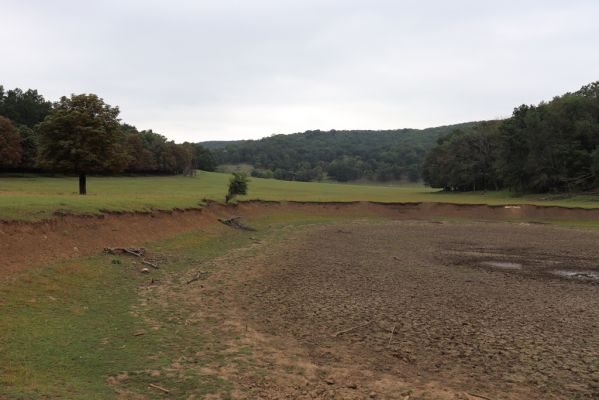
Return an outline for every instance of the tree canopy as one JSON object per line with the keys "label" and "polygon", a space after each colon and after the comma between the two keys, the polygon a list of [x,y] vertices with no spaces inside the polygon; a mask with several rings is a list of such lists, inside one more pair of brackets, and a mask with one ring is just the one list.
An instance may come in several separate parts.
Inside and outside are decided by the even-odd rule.
{"label": "tree canopy", "polygon": [[[0,85],[0,115],[10,120],[16,132],[20,147],[14,144],[14,134],[10,147],[2,141],[0,151],[3,155],[0,168],[25,171],[69,172],[71,168],[56,162],[48,162],[47,157],[38,155],[40,141],[39,134],[41,123],[55,110],[63,112],[65,107],[63,99],[56,103],[47,102],[36,90],[29,89],[25,91],[18,88],[7,91]],[[211,151],[198,144],[186,143],[178,144],[151,130],[138,131],[135,127],[117,120],[118,134],[112,129],[113,137],[116,141],[115,154],[125,155],[123,172],[130,173],[157,174],[167,174],[190,173],[193,169],[214,170],[215,164]],[[110,173],[121,171],[121,168],[103,168],[94,168],[94,173]],[[69,147],[72,143],[61,140],[62,151]],[[69,154],[69,161],[63,162],[72,164],[74,154]],[[59,140],[64,139],[56,135]],[[91,123],[96,123],[92,118]],[[61,123],[67,123],[64,119]],[[90,121],[79,121],[85,123]]]}
{"label": "tree canopy", "polygon": [[85,194],[85,175],[92,173],[115,173],[121,171],[126,167],[127,157],[122,141],[123,138],[118,118],[119,108],[108,105],[95,94],[81,94],[68,97],[62,97],[54,106],[51,112],[39,126],[39,162],[43,167],[56,171],[79,174],[80,178],[80,194]]}
{"label": "tree canopy", "polygon": [[437,146],[430,151],[425,160],[423,171],[425,181],[432,186],[452,190],[470,190],[505,187],[522,192],[552,192],[586,190],[599,186],[599,82],[594,82],[573,93],[568,93],[537,105],[523,105],[515,108],[511,117],[505,120],[480,125],[466,130],[456,131],[438,141]]}
{"label": "tree canopy", "polygon": [[37,90],[30,89],[26,91],[16,88],[11,90],[5,91],[4,87],[0,84],[0,115],[10,119],[16,125],[24,125],[31,128],[43,120],[50,112],[52,105],[51,101],[46,101],[42,95],[38,94]]}
{"label": "tree canopy", "polygon": [[473,122],[451,126],[440,127],[421,130],[409,129],[378,131],[355,130],[351,131],[310,131],[287,135],[276,135],[258,140],[247,140],[230,143],[222,142],[206,142],[214,151],[217,164],[229,164],[248,163],[253,165],[254,169],[253,175],[259,177],[272,177],[279,179],[305,181],[320,180],[326,172],[330,178],[341,181],[353,180],[362,178],[381,181],[407,179],[417,182],[420,178],[421,165],[427,150],[433,147],[438,138],[456,128],[473,126]]}
{"label": "tree canopy", "polygon": [[19,133],[13,126],[10,120],[7,118],[0,116],[0,167],[15,167],[20,163],[22,151]]}

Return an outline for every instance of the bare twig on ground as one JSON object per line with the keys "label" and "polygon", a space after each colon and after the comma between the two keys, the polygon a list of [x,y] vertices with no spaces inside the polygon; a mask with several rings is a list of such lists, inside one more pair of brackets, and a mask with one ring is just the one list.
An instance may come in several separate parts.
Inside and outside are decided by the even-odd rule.
{"label": "bare twig on ground", "polygon": [[124,251],[128,253],[138,257],[142,257],[144,252],[142,251],[138,251],[131,249],[125,248]]}
{"label": "bare twig on ground", "polygon": [[208,272],[199,271],[194,277],[187,281],[187,284],[189,284],[198,280],[201,280],[206,279],[209,274]]}
{"label": "bare twig on ground", "polygon": [[227,219],[223,219],[219,218],[218,221],[224,224],[233,228],[248,231],[255,231],[257,230],[253,228],[246,225],[239,221],[241,217],[237,216],[238,217],[234,217]]}
{"label": "bare twig on ground", "polygon": [[467,393],[468,395],[474,397],[479,398],[485,400],[492,400],[491,398],[484,396],[468,392]]}
{"label": "bare twig on ground", "polygon": [[145,248],[124,248],[120,247],[110,248],[109,247],[104,249],[105,252],[111,254],[127,253],[133,255],[137,257],[142,257],[145,253]]}
{"label": "bare twig on ground", "polygon": [[372,323],[372,321],[368,321],[368,322],[352,327],[335,333],[331,336],[333,337],[337,337],[342,334],[344,334],[368,325]]}
{"label": "bare twig on ground", "polygon": [[394,325],[390,335],[388,344],[390,345],[393,337],[396,326]]}
{"label": "bare twig on ground", "polygon": [[170,393],[170,390],[167,389],[157,385],[150,383],[148,386],[152,388],[156,389],[165,393]]}
{"label": "bare twig on ground", "polygon": [[110,248],[108,247],[104,249],[104,253],[113,254],[127,254],[132,255],[139,258],[142,258],[142,263],[147,265],[155,269],[160,269],[157,263],[150,261],[142,257],[146,254],[145,248],[130,248],[120,247]]}
{"label": "bare twig on ground", "polygon": [[149,261],[148,261],[145,259],[143,259],[142,262],[143,264],[148,265],[155,269],[160,269],[158,265]]}

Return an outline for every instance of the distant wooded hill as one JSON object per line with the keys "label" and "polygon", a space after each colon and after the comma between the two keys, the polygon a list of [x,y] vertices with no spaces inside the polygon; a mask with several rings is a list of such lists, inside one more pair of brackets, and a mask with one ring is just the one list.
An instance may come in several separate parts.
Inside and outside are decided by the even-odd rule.
{"label": "distant wooded hill", "polygon": [[352,130],[310,131],[286,135],[280,134],[256,140],[202,142],[201,145],[211,150],[218,164],[235,164],[246,163],[254,166],[253,176],[288,180],[309,181],[322,179],[326,176],[338,181],[349,181],[363,178],[371,180],[384,181],[407,179],[414,181],[420,180],[423,160],[427,152],[434,147],[439,138],[457,129],[467,129],[474,126],[476,122],[458,124],[425,129],[371,130]]}

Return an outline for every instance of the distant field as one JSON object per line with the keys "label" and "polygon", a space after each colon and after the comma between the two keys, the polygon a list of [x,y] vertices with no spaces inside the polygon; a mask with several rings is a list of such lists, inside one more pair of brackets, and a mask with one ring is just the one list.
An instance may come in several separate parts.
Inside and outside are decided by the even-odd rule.
{"label": "distant field", "polygon": [[[77,195],[77,181],[75,177],[0,176],[0,220],[37,220],[50,217],[55,213],[97,214],[103,211],[142,211],[197,207],[202,205],[205,200],[224,201],[229,174],[202,172],[194,177],[171,176],[159,177],[88,177],[88,196]],[[293,182],[265,179],[251,178],[248,196],[241,196],[238,200],[280,200],[318,202],[372,201],[379,202],[443,202],[465,204],[529,204],[592,208],[599,208],[599,195],[581,195],[568,198],[542,195],[515,197],[508,192],[444,193],[416,184],[409,184],[396,186],[303,182]]]}

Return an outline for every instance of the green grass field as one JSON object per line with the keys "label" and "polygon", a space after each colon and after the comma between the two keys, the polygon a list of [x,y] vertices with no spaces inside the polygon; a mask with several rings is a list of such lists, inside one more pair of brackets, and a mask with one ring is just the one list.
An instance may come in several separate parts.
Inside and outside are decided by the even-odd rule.
{"label": "green grass field", "polygon": [[[88,177],[88,196],[78,196],[77,178],[71,177],[42,177],[33,175],[13,176],[0,176],[0,220],[38,220],[51,217],[54,213],[95,214],[105,211],[141,211],[199,207],[207,200],[223,201],[227,186],[229,174],[202,172],[194,177],[173,176],[155,177]],[[317,202],[373,201],[378,202],[442,202],[466,204],[535,204],[571,207],[599,208],[599,195],[555,196],[540,195],[515,197],[508,192],[443,193],[417,184],[388,186],[380,185],[296,182],[251,178],[248,196],[242,196],[237,200],[279,200]]]}

